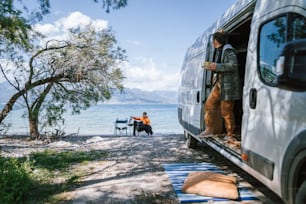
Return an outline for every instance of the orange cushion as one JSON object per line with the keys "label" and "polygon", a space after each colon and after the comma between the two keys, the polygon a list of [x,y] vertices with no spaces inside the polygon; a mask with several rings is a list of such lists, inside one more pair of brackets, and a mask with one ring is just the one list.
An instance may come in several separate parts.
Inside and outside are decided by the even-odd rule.
{"label": "orange cushion", "polygon": [[225,175],[212,172],[191,172],[187,177],[184,182],[182,189],[182,192],[192,194],[196,194],[204,196],[212,197],[225,198],[236,200],[239,196],[237,187],[236,185],[237,181],[236,177],[231,176],[227,176]]}

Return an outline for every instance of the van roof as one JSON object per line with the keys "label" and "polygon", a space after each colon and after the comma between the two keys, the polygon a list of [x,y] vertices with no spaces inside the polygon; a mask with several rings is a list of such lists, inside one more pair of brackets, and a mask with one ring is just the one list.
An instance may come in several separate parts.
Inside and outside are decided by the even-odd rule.
{"label": "van roof", "polygon": [[238,0],[238,1],[228,8],[223,15],[220,16],[209,28],[205,30],[203,34],[197,38],[195,42],[189,47],[187,52],[186,54],[186,58],[189,58],[194,57],[202,53],[206,48],[207,42],[209,35],[213,33],[216,30],[225,26],[227,22],[230,22],[231,20],[245,9],[249,7],[249,5],[253,4],[257,0]]}

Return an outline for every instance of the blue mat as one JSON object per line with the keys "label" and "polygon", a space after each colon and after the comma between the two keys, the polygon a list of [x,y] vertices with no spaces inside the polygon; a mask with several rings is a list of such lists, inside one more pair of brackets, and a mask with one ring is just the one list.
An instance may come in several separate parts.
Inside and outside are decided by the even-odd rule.
{"label": "blue mat", "polygon": [[[191,203],[196,202],[194,203],[204,202],[215,201],[213,202],[222,201],[229,201],[228,199],[208,197],[192,194],[187,194],[182,192],[181,189],[183,185],[184,181],[190,172],[199,171],[212,171],[212,172],[224,174],[224,172],[219,168],[213,164],[209,163],[177,163],[173,164],[163,164],[165,171],[169,177],[171,182],[180,202],[183,203]],[[239,199],[238,201],[252,201],[259,200],[248,188],[241,186],[238,183]]]}

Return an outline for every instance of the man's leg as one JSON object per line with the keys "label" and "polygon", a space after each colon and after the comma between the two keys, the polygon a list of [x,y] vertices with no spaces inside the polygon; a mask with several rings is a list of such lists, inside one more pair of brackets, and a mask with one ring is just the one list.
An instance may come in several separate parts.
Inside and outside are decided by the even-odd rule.
{"label": "man's leg", "polygon": [[143,125],[143,129],[149,136],[149,132],[148,125]]}
{"label": "man's leg", "polygon": [[153,135],[152,127],[150,125],[146,125],[149,127],[147,127],[148,129],[148,133],[151,135]]}
{"label": "man's leg", "polygon": [[205,131],[202,133],[200,134],[203,136],[207,135],[214,134],[215,131],[214,126],[214,119],[216,118],[216,114],[219,112],[220,102],[220,89],[218,85],[216,84],[213,88],[205,104],[205,118],[204,116],[205,122]]}
{"label": "man's leg", "polygon": [[137,136],[136,135],[137,121],[134,121],[133,124],[133,136]]}
{"label": "man's leg", "polygon": [[145,131],[148,135],[148,136],[153,134],[152,130],[150,125],[144,125],[144,129]]}
{"label": "man's leg", "polygon": [[223,101],[221,101],[221,113],[223,118],[224,118],[226,130],[227,130],[227,136],[233,136],[234,134],[235,128],[235,124],[234,107],[235,101],[227,100]]}

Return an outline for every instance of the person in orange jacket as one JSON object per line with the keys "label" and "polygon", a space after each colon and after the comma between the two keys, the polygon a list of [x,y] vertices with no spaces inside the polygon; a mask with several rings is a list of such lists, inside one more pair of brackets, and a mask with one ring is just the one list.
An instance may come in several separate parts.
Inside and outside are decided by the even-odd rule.
{"label": "person in orange jacket", "polygon": [[[136,127],[137,127],[137,131],[139,131],[139,132],[144,130],[148,135],[153,135],[152,127],[151,126],[151,122],[146,112],[143,112],[143,116],[142,117],[138,117],[132,116],[131,117],[134,121],[134,127]],[[134,132],[133,134],[135,135],[135,131]],[[136,128],[134,128],[134,130],[136,129]],[[140,122],[137,122],[138,121]]]}

